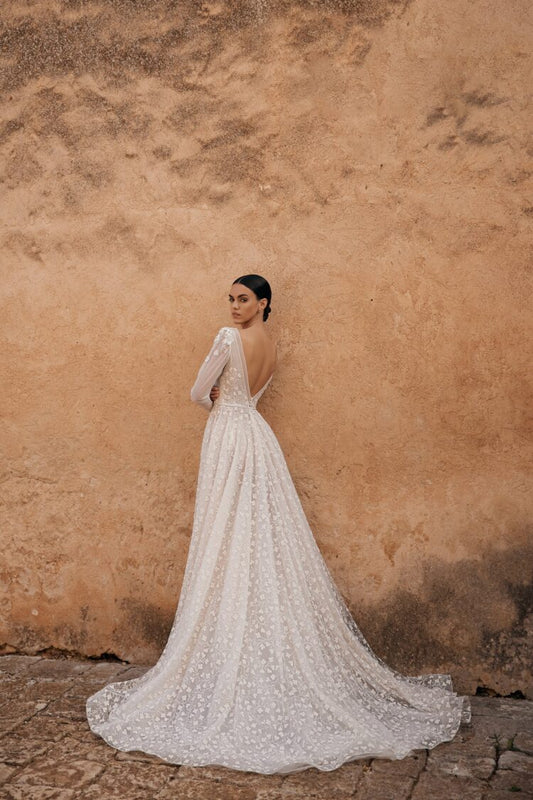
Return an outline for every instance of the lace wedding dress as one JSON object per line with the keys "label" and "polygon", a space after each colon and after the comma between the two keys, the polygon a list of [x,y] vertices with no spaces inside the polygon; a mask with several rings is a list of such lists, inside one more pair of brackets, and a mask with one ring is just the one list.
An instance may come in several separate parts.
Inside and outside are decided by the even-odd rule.
{"label": "lace wedding dress", "polygon": [[[421,748],[429,748],[453,738],[461,723],[470,721],[470,700],[453,692],[450,675],[436,673],[408,678],[391,669],[372,652],[336,588],[314,539],[276,437],[255,406],[272,378],[251,397],[241,336],[237,327],[221,327],[191,389],[191,398],[210,411],[203,437],[191,542],[180,598],[169,638],[157,663],[139,678],[109,684],[87,699],[86,710],[90,728],[116,749],[152,753],[174,764],[219,765],[261,773],[284,773],[312,767],[329,771],[352,759],[371,757],[400,759]],[[208,395],[215,382],[220,386],[220,396],[213,404]]]}

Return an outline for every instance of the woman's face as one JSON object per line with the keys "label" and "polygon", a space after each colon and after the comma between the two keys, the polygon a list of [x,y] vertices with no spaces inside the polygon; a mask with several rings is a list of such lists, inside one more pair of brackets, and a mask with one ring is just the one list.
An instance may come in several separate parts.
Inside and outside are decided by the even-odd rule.
{"label": "woman's face", "polygon": [[254,319],[259,313],[262,319],[263,308],[266,302],[264,299],[260,301],[252,290],[241,284],[236,283],[231,286],[229,294],[230,309],[233,321],[238,324],[242,325],[247,323]]}

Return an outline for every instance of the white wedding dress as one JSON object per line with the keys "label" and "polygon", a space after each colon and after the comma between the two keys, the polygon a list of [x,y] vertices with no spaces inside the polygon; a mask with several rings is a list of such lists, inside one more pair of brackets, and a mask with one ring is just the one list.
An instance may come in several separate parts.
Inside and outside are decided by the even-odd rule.
{"label": "white wedding dress", "polygon": [[[210,411],[203,438],[190,548],[179,602],[169,638],[157,663],[140,678],[110,683],[87,699],[86,710],[90,728],[116,749],[148,752],[177,765],[218,765],[261,773],[284,773],[312,767],[331,771],[350,759],[374,757],[400,759],[421,748],[429,748],[453,738],[461,723],[470,721],[470,700],[454,693],[450,675],[436,673],[408,678],[391,669],[372,652],[338,592],[314,539],[276,437],[255,406],[272,378],[252,398],[241,336],[237,327],[221,327],[191,389],[191,398]],[[220,396],[213,404],[208,395],[215,382],[220,386]]]}

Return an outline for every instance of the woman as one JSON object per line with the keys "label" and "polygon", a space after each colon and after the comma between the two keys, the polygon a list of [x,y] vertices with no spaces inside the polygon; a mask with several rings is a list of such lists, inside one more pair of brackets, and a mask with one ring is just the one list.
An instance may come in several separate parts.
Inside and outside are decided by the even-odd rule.
{"label": "woman", "polygon": [[264,328],[270,311],[271,289],[265,278],[251,274],[235,279],[228,296],[235,326],[221,327],[191,389],[191,399],[210,411],[203,438],[191,541],[182,589],[172,629],[159,661],[140,678],[108,685],[87,700],[87,715],[91,729],[119,750],[142,750],[177,764],[223,766],[262,773],[285,773],[311,767],[329,771],[352,759],[374,757],[397,759],[453,738],[460,725],[470,719],[470,701],[453,693],[450,675],[437,674],[406,678],[385,665],[371,650],[344,603],[316,545],[276,437],[255,406],[271,380],[276,362],[275,348]]}

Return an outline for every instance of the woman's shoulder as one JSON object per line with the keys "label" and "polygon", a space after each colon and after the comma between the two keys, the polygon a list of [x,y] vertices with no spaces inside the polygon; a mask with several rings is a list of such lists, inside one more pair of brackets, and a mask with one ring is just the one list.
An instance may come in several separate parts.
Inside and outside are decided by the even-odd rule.
{"label": "woman's shoulder", "polygon": [[236,328],[229,326],[221,326],[217,332],[216,336],[219,337],[223,337],[229,335],[233,335],[233,333],[232,332],[237,330]]}
{"label": "woman's shoulder", "polygon": [[229,346],[233,340],[234,335],[233,331],[236,330],[228,326],[222,326],[217,332],[214,337],[213,342],[213,346]]}

